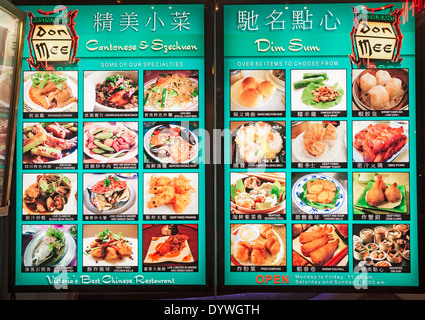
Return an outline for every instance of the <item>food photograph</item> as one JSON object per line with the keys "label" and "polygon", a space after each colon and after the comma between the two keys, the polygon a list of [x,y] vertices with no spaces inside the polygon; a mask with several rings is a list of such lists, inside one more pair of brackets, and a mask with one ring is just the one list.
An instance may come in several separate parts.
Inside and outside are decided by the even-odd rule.
{"label": "food photograph", "polygon": [[77,265],[77,225],[35,225],[22,225],[22,266],[27,272],[35,271],[35,268],[48,267],[71,267],[75,269]]}
{"label": "food photograph", "polygon": [[143,102],[143,108],[145,112],[175,112],[198,111],[199,107],[199,71],[195,70],[173,70],[169,71],[145,70],[143,73],[144,91]]}
{"label": "food photograph", "polygon": [[64,174],[58,173],[45,173],[41,174],[23,174],[23,215],[77,215],[77,173],[68,173]]}
{"label": "food photograph", "polygon": [[409,125],[408,121],[352,121],[353,143],[353,161],[357,163],[368,163],[372,162],[385,163],[395,162],[400,163],[409,163]]}
{"label": "food photograph", "polygon": [[286,180],[285,173],[275,172],[241,173],[231,172],[230,198],[231,202],[231,214],[252,214],[258,217],[258,214],[275,217],[286,213]]}
{"label": "food photograph", "polygon": [[138,71],[84,71],[84,112],[116,112],[121,113],[138,111],[139,104],[138,75]]}
{"label": "food photograph", "polygon": [[346,111],[347,109],[346,93],[347,79],[346,70],[342,69],[331,69],[315,70],[291,70],[291,111]]}
{"label": "food photograph", "polygon": [[131,164],[138,163],[139,148],[138,147],[138,122],[84,122],[84,164],[95,164],[122,163]]}
{"label": "food photograph", "polygon": [[188,122],[144,122],[144,136],[143,140],[144,154],[144,163],[153,164],[188,164],[195,163],[199,160],[198,155],[200,146],[198,137],[196,133],[198,130],[198,122],[194,121]]}
{"label": "food photograph", "polygon": [[371,272],[410,272],[410,224],[373,224],[368,225],[362,224],[353,224],[353,256],[354,267],[358,266],[365,267]]}
{"label": "food photograph", "polygon": [[143,173],[143,187],[144,192],[143,199],[143,215],[167,215],[171,214],[186,215],[198,215],[199,213],[198,192],[199,188],[198,173]]}
{"label": "food photograph", "polygon": [[46,163],[51,164],[77,164],[78,130],[78,122],[42,122],[38,123],[24,123],[23,132],[23,164],[42,164]]}
{"label": "food photograph", "polygon": [[311,173],[306,175],[305,172],[294,172],[292,175],[293,186],[292,184],[292,214],[295,215],[301,214],[326,215],[347,215],[347,174],[342,172],[318,173]]}
{"label": "food photograph", "polygon": [[233,164],[249,164],[254,166],[261,165],[282,167],[285,163],[285,121],[252,121],[248,122],[238,121],[233,121],[230,123],[231,137],[231,160]]}
{"label": "food photograph", "polygon": [[230,79],[231,83],[230,96],[231,103],[230,108],[231,111],[259,111],[280,112],[281,115],[285,110],[285,92],[286,74],[285,70],[230,70]]}
{"label": "food photograph", "polygon": [[390,217],[407,217],[410,213],[409,206],[410,202],[409,173],[397,172],[392,172],[388,173],[384,172],[379,173],[369,172],[357,172],[353,174],[353,191],[354,209],[353,211],[355,215],[386,215]]}
{"label": "food photograph", "polygon": [[294,269],[298,271],[297,267],[311,266],[314,267],[320,267],[320,270],[325,270],[328,268],[333,270],[348,271],[349,252],[348,251],[348,224],[294,224],[292,227],[292,261]]}
{"label": "food photograph", "polygon": [[392,110],[408,110],[409,102],[408,77],[409,79],[408,69],[395,68],[391,69],[353,69],[353,110],[385,111]]}
{"label": "food photograph", "polygon": [[138,261],[138,226],[126,224],[92,224],[88,225],[83,225],[83,270],[88,271],[95,271],[103,267],[110,267],[110,269],[103,269],[113,271],[137,271]]}
{"label": "food photograph", "polygon": [[24,74],[23,94],[24,92],[23,107],[24,113],[49,112],[55,113],[60,112],[78,112],[78,71],[25,71]]}
{"label": "food photograph", "polygon": [[293,163],[327,163],[331,162],[338,163],[347,163],[347,150],[346,121],[293,121],[291,124],[291,146],[292,150],[291,154]]}
{"label": "food photograph", "polygon": [[[284,270],[282,267],[286,267],[287,263],[286,251],[287,247],[286,240],[286,225],[282,224],[231,224],[231,264],[232,270],[239,271],[252,271],[267,270],[273,267],[281,267],[273,270]],[[252,267],[247,269],[243,267]]]}
{"label": "food photograph", "polygon": [[155,224],[153,225],[143,224],[143,258],[144,272],[152,269],[148,267],[165,267],[165,271],[186,272],[190,272],[196,270],[198,266],[198,226],[193,224]]}
{"label": "food photograph", "polygon": [[83,206],[83,215],[138,215],[138,173],[102,173],[101,174],[95,173],[85,173],[83,176],[84,189]]}

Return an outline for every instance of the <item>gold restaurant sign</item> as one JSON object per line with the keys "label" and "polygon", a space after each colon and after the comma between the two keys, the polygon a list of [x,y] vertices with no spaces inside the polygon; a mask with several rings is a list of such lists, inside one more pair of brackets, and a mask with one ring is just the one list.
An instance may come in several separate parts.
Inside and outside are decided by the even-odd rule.
{"label": "gold restaurant sign", "polygon": [[[78,37],[75,31],[75,24],[74,20],[79,10],[72,11],[68,11],[66,6],[49,12],[37,11],[43,17],[37,17],[31,12],[26,12],[31,21],[29,22],[30,28],[27,39],[29,43],[30,57],[28,60],[30,67],[39,70],[54,70],[55,65],[59,64],[63,66],[68,65],[76,64],[79,60],[76,56],[78,41]],[[52,15],[60,13],[56,17]]]}
{"label": "gold restaurant sign", "polygon": [[[379,8],[372,9],[363,5],[359,7],[353,7],[354,19],[353,29],[350,34],[352,42],[352,54],[349,56],[351,61],[358,66],[363,65],[371,68],[376,67],[375,63],[378,61],[385,61],[394,63],[401,62],[400,53],[403,36],[400,30],[400,19],[403,9],[398,9],[392,10],[394,5],[389,5]],[[389,14],[376,13],[386,10],[390,10]]]}

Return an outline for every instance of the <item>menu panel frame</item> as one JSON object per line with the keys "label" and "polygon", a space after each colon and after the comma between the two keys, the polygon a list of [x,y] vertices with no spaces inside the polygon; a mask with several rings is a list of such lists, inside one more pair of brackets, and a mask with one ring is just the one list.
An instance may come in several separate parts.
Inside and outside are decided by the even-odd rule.
{"label": "menu panel frame", "polygon": [[[329,285],[325,289],[321,281],[323,273],[311,270],[316,273],[315,279],[302,281],[301,277],[309,277],[309,273],[297,272],[275,273],[256,273],[257,277],[252,277],[248,280],[248,276],[241,277],[232,275],[230,268],[229,247],[230,236],[229,231],[229,225],[236,223],[234,219],[229,218],[228,206],[229,198],[229,188],[226,187],[230,182],[229,174],[248,174],[256,169],[245,170],[241,169],[235,169],[231,167],[219,166],[216,177],[218,185],[225,185],[224,192],[217,192],[218,201],[221,205],[217,211],[218,227],[220,234],[218,241],[219,254],[218,259],[218,294],[240,293],[242,287],[244,292],[269,292],[287,294],[299,293],[298,297],[308,297],[308,293],[339,292],[348,292],[377,293],[388,292],[388,286],[384,285],[370,285],[363,288],[356,288],[342,281],[338,284],[338,277],[344,278],[347,270],[343,271],[340,275],[334,270],[330,270]],[[229,70],[244,69],[246,65],[258,64],[258,68],[265,68],[260,62],[267,62],[271,65],[277,65],[277,61],[290,60],[290,56],[279,54],[273,59],[273,53],[256,55],[252,45],[255,39],[268,36],[264,31],[256,38],[254,29],[248,31],[247,41],[252,41],[249,49],[245,48],[244,53],[238,55],[239,49],[244,40],[241,32],[238,45],[230,48],[237,41],[234,32],[231,37],[226,38],[226,23],[233,26],[229,21],[235,22],[237,18],[235,11],[231,10],[231,16],[225,14],[227,7],[240,8],[246,15],[251,14],[251,22],[255,22],[254,13],[259,4],[263,8],[267,6],[273,10],[284,12],[288,7],[299,10],[308,9],[316,5],[327,5],[328,10],[332,10],[328,5],[341,5],[346,4],[351,11],[351,5],[346,1],[314,1],[307,4],[296,4],[292,2],[284,4],[274,1],[269,1],[265,4],[257,1],[247,1],[243,4],[234,1],[218,0],[217,19],[217,81],[220,93],[217,97],[217,114],[223,114],[218,119],[218,126],[225,129],[229,127],[229,121],[242,120],[229,113],[228,101],[229,91]],[[424,260],[420,253],[423,248],[423,215],[419,201],[416,208],[416,238],[414,246],[418,253],[418,260],[414,278],[418,280],[411,286],[406,286],[403,282],[396,285],[391,284],[393,292],[419,293],[424,292],[424,274],[423,270]],[[319,169],[312,166],[303,167],[291,166],[291,148],[287,144],[288,162],[285,172],[287,177],[291,177],[291,172],[300,173],[307,171],[319,174],[323,172],[343,172],[348,173],[347,180],[348,192],[352,198],[353,174],[369,170],[354,169],[351,158],[353,154],[353,150],[346,150],[347,162],[345,167],[325,166]],[[423,189],[422,169],[411,164],[400,170],[397,166],[389,170],[404,174],[410,174],[410,185],[416,187],[419,195]],[[423,67],[417,65],[424,54],[416,49],[416,76],[409,79],[415,81],[422,80],[424,76],[420,73]],[[356,199],[350,201],[348,220],[339,220],[334,223],[358,226],[362,218],[353,221],[351,205]],[[408,118],[420,128],[420,119],[423,119],[423,110],[416,110],[416,118],[410,117],[412,113],[412,108],[410,108]],[[292,118],[288,112],[286,115],[287,127],[291,128],[291,120],[303,121],[310,119]],[[327,224],[326,220],[300,220],[299,223]],[[350,146],[352,142],[352,128],[347,128],[346,144]],[[373,221],[374,217],[381,216],[376,214],[369,223],[392,223],[392,215],[390,211],[389,220]],[[416,93],[416,103],[420,103],[425,98],[423,93],[419,89]],[[291,224],[296,223],[291,218],[289,210],[286,220],[277,223],[286,223],[289,229]],[[410,158],[411,163],[420,159],[420,154],[410,151]],[[403,213],[395,213],[394,218],[400,223],[406,219]],[[255,220],[249,219],[236,222],[250,224],[255,223],[262,223],[263,220]],[[347,107],[350,120],[351,120],[351,97],[347,96]],[[348,273],[352,272],[353,264],[351,252],[348,264]],[[423,27],[416,25],[416,42]],[[414,141],[419,141],[419,137],[423,135],[422,130],[418,129]],[[256,17],[261,25],[264,21],[265,15]],[[226,143],[225,152],[221,159],[226,165]],[[348,116],[343,116],[334,120],[346,120]],[[353,231],[349,230],[350,244],[352,246],[351,239]],[[291,206],[291,190],[287,194]],[[294,281],[294,276],[300,279],[298,285]],[[286,110],[291,110],[287,99]],[[349,77],[347,81],[347,91],[350,86]],[[402,5],[395,0],[389,3]],[[352,121],[365,119],[353,117]],[[283,65],[287,74],[291,71]],[[292,264],[288,263],[288,271],[292,268]],[[372,1],[368,2],[364,5],[371,6]],[[409,67],[409,73],[415,67]],[[310,118],[313,121],[323,119]],[[375,170],[383,166],[374,166]],[[270,38],[277,40],[270,33]],[[235,61],[240,61],[238,68]],[[410,201],[415,201],[415,198],[410,197]],[[289,244],[289,255],[292,250]],[[411,97],[409,104],[415,99]],[[254,119],[246,118],[247,122]],[[301,61],[301,56],[295,56]],[[331,117],[323,120],[333,120]],[[290,39],[289,35],[283,39]],[[387,113],[381,117],[388,117]],[[291,136],[289,131],[286,136]],[[288,31],[291,27],[288,23]],[[277,68],[283,68],[279,64]],[[350,284],[353,279],[349,279]]]}
{"label": "menu panel frame", "polygon": [[[101,290],[107,292],[134,292],[143,295],[163,297],[181,297],[187,295],[194,291],[201,295],[209,296],[213,295],[214,268],[212,260],[206,258],[214,255],[214,235],[213,196],[206,193],[204,185],[199,191],[202,202],[197,211],[198,218],[191,214],[184,220],[169,220],[145,221],[143,215],[143,197],[139,198],[137,215],[128,219],[111,219],[105,214],[106,220],[102,219],[91,220],[88,215],[83,217],[84,205],[82,201],[83,186],[85,182],[83,175],[103,173],[106,181],[108,173],[115,171],[106,166],[102,169],[92,168],[84,168],[82,161],[82,150],[80,150],[78,167],[64,172],[78,174],[78,188],[80,196],[78,202],[78,220],[65,222],[69,224],[76,223],[81,231],[76,236],[79,250],[83,240],[83,227],[107,224],[120,226],[131,225],[138,227],[134,234],[140,238],[140,256],[143,230],[142,226],[151,223],[158,227],[161,222],[164,226],[173,225],[182,226],[186,224],[193,224],[199,232],[198,236],[189,241],[189,249],[191,241],[196,241],[197,253],[196,268],[185,273],[162,269],[155,271],[144,272],[141,263],[137,266],[123,267],[116,268],[109,278],[104,269],[99,269],[98,276],[94,272],[92,279],[88,270],[82,271],[81,267],[82,257],[80,249],[77,256],[78,260],[77,271],[71,280],[62,284],[52,282],[55,274],[50,273],[46,275],[43,286],[31,279],[31,274],[22,275],[15,267],[20,255],[17,251],[13,252],[10,262],[11,275],[9,279],[9,288],[11,292],[54,292],[60,289],[88,294]],[[201,41],[199,37],[195,39],[201,44],[198,49],[203,52],[197,56],[189,53],[188,57],[196,57],[194,62],[190,62],[182,55],[183,64],[194,65],[200,70],[199,78],[202,85],[202,94],[199,106],[202,110],[189,120],[199,122],[201,134],[205,136],[205,132],[212,132],[213,124],[204,120],[213,117],[213,100],[206,97],[212,97],[213,91],[213,78],[211,70],[213,55],[212,41],[213,33],[207,26],[212,24],[213,14],[212,4],[207,1],[186,1],[181,5],[190,10],[195,8],[194,25],[203,37]],[[140,160],[137,169],[127,168],[114,170],[123,177],[125,173],[139,172],[138,184],[141,195],[143,186],[143,172],[157,172],[166,174],[168,172],[192,172],[201,176],[209,181],[213,181],[213,167],[211,163],[202,161],[196,168],[178,170],[168,169],[144,170],[142,153],[143,143],[140,147]],[[78,121],[81,126],[87,122],[99,122],[99,117],[84,117],[83,104],[84,94],[80,94],[79,98]],[[141,54],[140,65],[152,63],[156,60],[160,64],[164,65],[167,58],[164,51],[156,56],[152,54],[145,57]],[[160,0],[141,5],[128,5],[129,9],[139,10],[144,7],[154,7],[171,9],[169,2]],[[83,69],[90,70],[97,69],[95,63],[88,67],[83,62],[85,55],[80,61],[79,76],[80,86],[83,82]],[[136,118],[125,118],[124,121],[137,121],[139,126],[142,133],[144,120],[149,121],[148,117],[144,119],[141,108]],[[82,5],[76,5],[71,8],[79,10],[79,14],[84,16],[93,3],[86,3]],[[12,222],[17,227],[20,222],[19,205],[20,201],[16,201],[14,208],[18,212]],[[20,251],[20,240],[11,236],[10,242],[14,248]],[[205,144],[202,156],[211,152],[210,145]],[[162,121],[185,121],[184,117],[173,119],[163,118]],[[118,24],[118,10],[122,7],[114,5],[109,8],[116,11]],[[133,282],[131,278],[125,279],[128,272],[136,276]],[[41,174],[42,170],[28,170],[28,173]],[[136,68],[139,73],[139,81],[144,78],[140,75],[144,67]],[[43,222],[30,221],[25,223],[34,226]],[[173,288],[173,292],[164,293],[170,284]],[[82,130],[78,135],[78,140],[83,141]],[[119,119],[111,118],[103,121],[119,121]],[[170,57],[170,63],[175,64],[175,58]],[[18,191],[16,198],[23,197]],[[173,22],[172,18],[168,18],[167,23]],[[104,61],[112,61],[112,58],[105,58]],[[169,280],[160,281],[163,276]],[[19,173],[19,165],[15,165],[16,169]],[[79,274],[81,278],[73,281]],[[139,23],[139,30],[144,27]],[[17,190],[21,189],[18,181]],[[42,9],[49,10],[48,6]],[[111,6],[116,3],[111,1]],[[182,281],[186,277],[188,281]],[[159,232],[166,232],[165,229]],[[115,61],[125,61],[120,59]]]}

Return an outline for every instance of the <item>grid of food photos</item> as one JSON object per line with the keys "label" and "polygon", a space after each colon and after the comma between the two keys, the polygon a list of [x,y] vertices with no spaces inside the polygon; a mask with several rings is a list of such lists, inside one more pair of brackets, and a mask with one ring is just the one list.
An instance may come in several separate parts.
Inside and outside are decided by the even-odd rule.
{"label": "grid of food photos", "polygon": [[199,197],[206,191],[199,174],[205,169],[200,164],[201,140],[199,132],[203,122],[203,99],[200,104],[200,70],[82,70],[85,63],[80,63],[79,71],[24,71],[22,122],[22,134],[17,135],[22,141],[22,182],[21,233],[22,247],[21,272],[31,274],[49,273],[59,269],[96,275],[100,272],[129,273],[154,272],[191,273],[199,271],[199,221],[205,205]]}
{"label": "grid of food photos", "polygon": [[237,273],[280,272],[309,273],[323,272],[348,273],[361,266],[374,273],[410,273],[410,245],[409,226],[411,210],[410,206],[409,141],[409,78],[407,69],[321,69],[233,70],[229,61],[229,73],[227,77],[228,98],[225,102],[225,126],[230,128],[228,147],[229,160],[226,171],[225,208],[226,247],[230,245],[225,258],[230,268],[230,278],[239,279]]}

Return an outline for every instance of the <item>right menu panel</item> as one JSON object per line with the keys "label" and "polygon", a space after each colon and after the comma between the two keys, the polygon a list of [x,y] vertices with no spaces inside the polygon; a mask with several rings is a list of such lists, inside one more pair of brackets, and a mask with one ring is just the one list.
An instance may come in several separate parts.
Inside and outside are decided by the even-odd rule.
{"label": "right menu panel", "polygon": [[416,140],[415,51],[415,21],[410,9],[411,3],[279,4],[223,5],[223,89],[224,159],[223,229],[223,286],[264,286],[285,288],[338,287],[358,289],[419,286]]}

